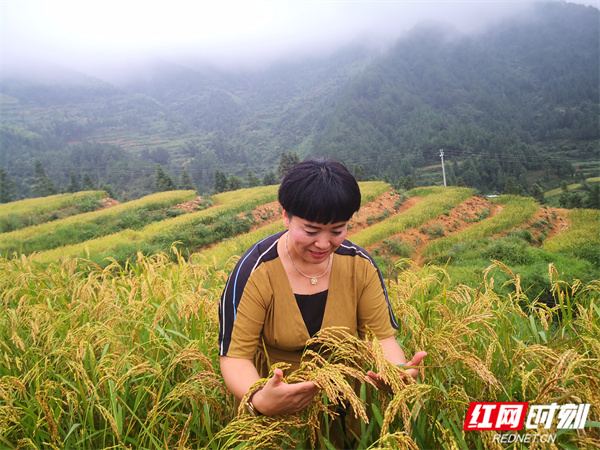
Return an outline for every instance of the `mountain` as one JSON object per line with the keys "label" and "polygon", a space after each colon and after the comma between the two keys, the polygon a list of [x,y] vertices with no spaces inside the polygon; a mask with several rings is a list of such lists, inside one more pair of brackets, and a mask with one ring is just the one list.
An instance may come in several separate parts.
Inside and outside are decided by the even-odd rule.
{"label": "mountain", "polygon": [[295,152],[300,156],[333,156],[371,177],[383,178],[395,184],[405,183],[409,174],[417,184],[442,184],[439,149],[444,149],[449,184],[465,184],[485,192],[503,191],[510,182],[527,192],[535,182],[545,189],[557,188],[564,181],[598,176],[599,122],[599,12],[597,8],[565,3],[541,3],[532,15],[507,21],[476,35],[464,35],[443,26],[423,25],[414,28],[384,52],[360,45],[350,46],[326,58],[292,60],[254,71],[228,71],[156,61],[115,83],[79,74],[4,78],[2,82],[0,126],[0,165],[15,184],[16,198],[32,196],[31,187],[35,183],[34,164],[37,158],[60,191],[87,172],[95,183],[109,185],[120,198],[136,198],[154,191],[154,174],[157,163],[176,179],[185,167],[202,193],[212,188],[216,169],[241,178],[251,171],[261,177],[276,168],[282,151]]}
{"label": "mountain", "polygon": [[368,68],[344,95],[327,121],[325,128],[316,138],[315,153],[323,151],[362,164],[369,173],[410,175],[418,167],[439,162],[439,149],[443,148],[447,157],[463,160],[469,156],[473,157],[479,177],[471,177],[469,185],[486,191],[504,188],[505,178],[496,183],[498,169],[517,178],[522,165],[528,171],[557,169],[565,164],[563,146],[567,146],[575,158],[590,159],[598,156],[599,43],[598,36],[598,10],[564,3],[537,4],[535,19],[528,18],[507,23],[476,37],[440,31],[438,26],[419,27]]}

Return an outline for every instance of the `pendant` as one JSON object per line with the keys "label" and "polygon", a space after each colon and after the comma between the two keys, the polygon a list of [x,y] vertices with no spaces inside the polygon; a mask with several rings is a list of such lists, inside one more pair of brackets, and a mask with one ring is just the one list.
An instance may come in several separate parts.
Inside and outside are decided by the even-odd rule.
{"label": "pendant", "polygon": [[316,285],[318,281],[318,279],[316,278],[311,278],[310,282],[311,282],[312,285]]}

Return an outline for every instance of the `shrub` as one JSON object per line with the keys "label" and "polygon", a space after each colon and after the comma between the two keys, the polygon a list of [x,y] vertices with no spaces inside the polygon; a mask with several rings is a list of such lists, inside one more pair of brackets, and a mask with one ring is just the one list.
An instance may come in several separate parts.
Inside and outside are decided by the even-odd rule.
{"label": "shrub", "polygon": [[100,207],[101,205],[97,198],[89,196],[91,197],[85,197],[81,199],[76,203],[76,207],[79,213],[84,213],[94,211]]}
{"label": "shrub", "polygon": [[506,236],[510,237],[514,237],[522,240],[528,243],[532,243],[533,241],[533,236],[529,230],[521,228],[516,228],[516,229],[509,231],[508,235]]}
{"label": "shrub", "polygon": [[392,238],[394,239],[384,240],[382,245],[386,246],[390,254],[404,258],[409,258],[413,254],[415,249],[410,243],[404,242],[397,238]]}

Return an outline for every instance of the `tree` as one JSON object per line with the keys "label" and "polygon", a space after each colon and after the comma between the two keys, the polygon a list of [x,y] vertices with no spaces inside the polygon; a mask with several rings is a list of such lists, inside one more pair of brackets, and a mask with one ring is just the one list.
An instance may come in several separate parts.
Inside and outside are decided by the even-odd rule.
{"label": "tree", "polygon": [[404,189],[406,190],[410,190],[414,188],[415,188],[415,183],[414,179],[412,175],[407,175],[404,182]]}
{"label": "tree", "polygon": [[564,192],[560,195],[559,200],[559,205],[564,208],[570,209],[577,208],[581,208],[583,203],[582,198],[577,192],[572,191],[570,192]]}
{"label": "tree", "polygon": [[82,189],[85,191],[95,190],[96,188],[94,183],[91,177],[88,172],[84,172],[82,176]]}
{"label": "tree", "polygon": [[232,174],[228,177],[227,182],[227,189],[228,191],[232,191],[237,190],[242,188],[243,182],[242,184],[242,179]]}
{"label": "tree", "polygon": [[536,182],[532,187],[531,191],[531,195],[538,203],[543,204],[545,199],[544,198],[544,192],[541,188]]}
{"label": "tree", "polygon": [[149,157],[152,161],[156,163],[164,166],[168,164],[170,157],[168,150],[163,147],[159,147],[149,152]]}
{"label": "tree", "polygon": [[196,187],[194,182],[186,167],[183,167],[181,174],[181,178],[180,189],[185,190],[196,190]]}
{"label": "tree", "polygon": [[6,203],[10,202],[14,200],[16,191],[15,184],[9,177],[4,167],[0,166],[0,203]]}
{"label": "tree", "polygon": [[600,209],[600,184],[594,184],[590,189],[589,194],[584,203],[584,207],[592,209]]}
{"label": "tree", "polygon": [[66,191],[71,193],[78,192],[82,189],[81,188],[76,176],[73,171],[70,174],[70,179],[69,183],[66,188]]}
{"label": "tree", "polygon": [[175,183],[171,177],[166,173],[161,165],[157,163],[156,167],[155,180],[155,186],[157,191],[160,192],[173,190],[177,189]]}
{"label": "tree", "polygon": [[515,195],[522,196],[524,196],[525,192],[525,191],[522,185],[521,184],[517,184],[516,188],[516,192]]}
{"label": "tree", "polygon": [[267,171],[264,176],[263,179],[263,185],[267,186],[271,185],[275,185],[279,183],[277,177],[273,171]]}
{"label": "tree", "polygon": [[354,167],[354,175],[355,179],[359,182],[362,181],[366,181],[367,178],[366,175],[364,168],[361,164],[356,164]]}
{"label": "tree", "polygon": [[31,187],[32,194],[36,197],[43,197],[56,194],[57,190],[56,186],[52,180],[46,175],[43,165],[40,160],[36,158],[34,161],[34,175],[35,183]]}
{"label": "tree", "polygon": [[294,152],[286,153],[288,152],[282,150],[279,164],[278,171],[280,179],[284,177],[293,166],[300,162],[298,155]]}
{"label": "tree", "polygon": [[227,175],[222,171],[217,169],[215,172],[214,190],[217,193],[223,192],[227,190]]}
{"label": "tree", "polygon": [[514,178],[509,176],[506,180],[504,189],[504,193],[510,195],[516,195],[517,193],[517,186]]}
{"label": "tree", "polygon": [[109,197],[114,199],[115,197],[114,191],[110,185],[105,183],[102,180],[99,185],[99,189],[105,191]]}
{"label": "tree", "polygon": [[246,180],[248,187],[255,187],[260,186],[261,182],[257,175],[253,173],[250,169],[248,169],[247,174]]}

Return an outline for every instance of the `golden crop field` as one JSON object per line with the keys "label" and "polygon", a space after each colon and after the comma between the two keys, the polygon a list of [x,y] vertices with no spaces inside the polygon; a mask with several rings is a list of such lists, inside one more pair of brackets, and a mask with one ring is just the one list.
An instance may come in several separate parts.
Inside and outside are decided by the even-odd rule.
{"label": "golden crop field", "polygon": [[[420,350],[428,351],[418,383],[402,378],[402,370],[385,362],[377,341],[370,345],[339,330],[323,330],[315,340],[329,357],[313,357],[296,372],[286,374],[286,381],[313,380],[322,391],[300,415],[265,417],[238,415],[220,374],[218,350],[218,303],[231,264],[256,240],[283,229],[279,218],[254,224],[248,212],[276,200],[276,186],[221,194],[212,198],[212,206],[104,238],[36,254],[0,257],[0,447],[9,449],[186,448],[332,448],[332,419],[339,404],[353,405],[360,424],[353,446],[362,449],[549,449],[598,448],[600,444],[600,284],[594,252],[600,245],[598,211],[581,210],[563,211],[565,229],[552,228],[543,244],[522,239],[523,232],[510,233],[532,222],[537,206],[528,199],[501,197],[502,213],[467,224],[450,251],[457,256],[456,245],[464,245],[473,255],[507,255],[507,259],[469,260],[465,250],[456,266],[418,265],[406,257],[391,261],[395,276],[386,273],[386,285],[400,328],[396,337],[408,356]],[[590,404],[588,419],[582,429],[534,428],[515,433],[537,441],[535,445],[523,442],[507,447],[497,442],[500,432],[462,430],[470,402],[528,402],[532,405]],[[391,212],[352,234],[351,239],[372,244],[450,212],[474,195],[465,189],[420,188],[397,197],[390,195],[389,185],[361,183],[365,208],[410,197],[419,198],[402,212]],[[189,250],[176,239],[186,234],[217,232],[217,227],[234,233],[220,242]],[[393,392],[378,392],[364,377],[369,368],[383,373]],[[110,257],[112,249],[129,240],[135,254],[124,262]],[[165,251],[143,253],[158,236],[171,242]],[[545,296],[534,294],[529,282],[546,282]],[[453,238],[451,233],[425,244]],[[474,284],[466,272],[478,274]],[[95,252],[109,259],[90,258]]]}

